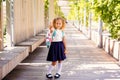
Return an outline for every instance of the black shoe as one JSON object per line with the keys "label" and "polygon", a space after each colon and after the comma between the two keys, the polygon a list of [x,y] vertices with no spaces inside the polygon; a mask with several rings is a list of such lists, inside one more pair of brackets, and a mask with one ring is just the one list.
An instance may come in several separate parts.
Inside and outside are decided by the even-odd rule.
{"label": "black shoe", "polygon": [[56,73],[54,77],[55,78],[60,78],[61,75],[57,73]]}
{"label": "black shoe", "polygon": [[46,77],[50,79],[53,78],[52,74],[46,74]]}

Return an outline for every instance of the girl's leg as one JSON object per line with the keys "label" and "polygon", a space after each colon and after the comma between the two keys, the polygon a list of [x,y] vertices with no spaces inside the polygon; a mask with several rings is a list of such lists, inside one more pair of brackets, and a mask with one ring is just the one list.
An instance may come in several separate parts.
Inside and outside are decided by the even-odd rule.
{"label": "girl's leg", "polygon": [[58,61],[58,65],[57,72],[54,77],[57,78],[59,78],[61,75],[60,76],[62,68],[62,63],[61,62],[63,61]]}
{"label": "girl's leg", "polygon": [[52,61],[52,65],[55,66],[57,62],[58,61],[54,61],[53,63]]}
{"label": "girl's leg", "polygon": [[58,61],[58,68],[57,73],[60,74],[61,74],[62,66],[62,61]]}
{"label": "girl's leg", "polygon": [[48,71],[48,73],[46,75],[47,78],[53,78],[52,73],[52,71],[55,65],[56,65],[56,60],[55,62],[51,62],[53,63],[49,66]]}
{"label": "girl's leg", "polygon": [[51,73],[53,69],[56,64],[56,61],[52,62],[53,63],[49,66],[48,70],[48,73],[46,74],[51,74]]}

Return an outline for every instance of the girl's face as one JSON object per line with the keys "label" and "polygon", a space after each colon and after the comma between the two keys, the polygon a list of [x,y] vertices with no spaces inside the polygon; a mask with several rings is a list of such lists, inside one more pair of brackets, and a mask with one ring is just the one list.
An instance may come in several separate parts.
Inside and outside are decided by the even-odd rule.
{"label": "girl's face", "polygon": [[56,20],[56,21],[55,25],[57,29],[61,29],[62,25],[62,20]]}

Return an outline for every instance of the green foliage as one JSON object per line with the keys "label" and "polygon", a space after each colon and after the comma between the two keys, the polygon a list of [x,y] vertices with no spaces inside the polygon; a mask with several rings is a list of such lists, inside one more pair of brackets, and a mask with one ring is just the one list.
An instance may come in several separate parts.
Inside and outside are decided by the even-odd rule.
{"label": "green foliage", "polygon": [[4,30],[3,34],[6,35],[6,27],[5,25],[3,32]]}
{"label": "green foliage", "polygon": [[54,0],[55,11],[55,15],[61,17],[65,18],[64,17],[64,15],[62,11],[61,10],[60,5],[59,7],[57,1],[59,0]]}
{"label": "green foliage", "polygon": [[68,14],[68,19],[72,20],[76,20],[84,22],[84,13],[85,15],[84,11],[86,8],[86,24],[88,27],[88,19],[90,11],[92,6],[91,7],[91,2],[87,0],[71,0],[69,1],[73,4],[70,5],[71,9],[69,15]]}
{"label": "green foliage", "polygon": [[101,0],[97,1],[99,0],[94,0],[94,9],[97,14],[100,15],[100,16],[104,23],[108,24],[109,26],[109,32],[111,33],[111,37],[115,39],[120,39],[120,0]]}
{"label": "green foliage", "polygon": [[1,10],[1,6],[2,0],[0,0],[0,8]]}
{"label": "green foliage", "polygon": [[69,2],[73,3],[69,5],[71,7],[70,12],[68,16],[68,19],[73,20],[80,20],[80,8],[81,10],[80,5],[80,0],[70,0]]}
{"label": "green foliage", "polygon": [[45,17],[49,16],[48,15],[49,3],[49,1],[48,0],[44,0],[45,4],[44,6],[45,10]]}
{"label": "green foliage", "polygon": [[49,5],[49,1],[47,0],[45,0],[45,10],[48,10]]}

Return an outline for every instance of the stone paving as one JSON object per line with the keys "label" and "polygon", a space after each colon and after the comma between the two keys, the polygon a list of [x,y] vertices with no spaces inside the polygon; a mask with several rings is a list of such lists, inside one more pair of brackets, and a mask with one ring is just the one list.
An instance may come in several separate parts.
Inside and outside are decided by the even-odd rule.
{"label": "stone paving", "polygon": [[[68,23],[66,30],[67,47],[68,49],[67,59],[64,62],[63,60],[63,65],[62,74],[60,78],[56,80],[120,80],[120,68],[117,61],[114,59],[109,55],[102,49],[97,48],[95,44],[90,40],[89,40],[75,28],[69,24]],[[50,64],[50,62],[47,62],[46,59],[47,54],[48,50],[45,46],[45,44],[43,44],[40,46],[32,53],[21,63],[11,72],[2,80],[49,80],[45,77],[47,69]],[[57,69],[54,69],[53,74],[55,74],[56,70]],[[55,80],[53,79],[55,78],[51,79],[51,80]]]}

